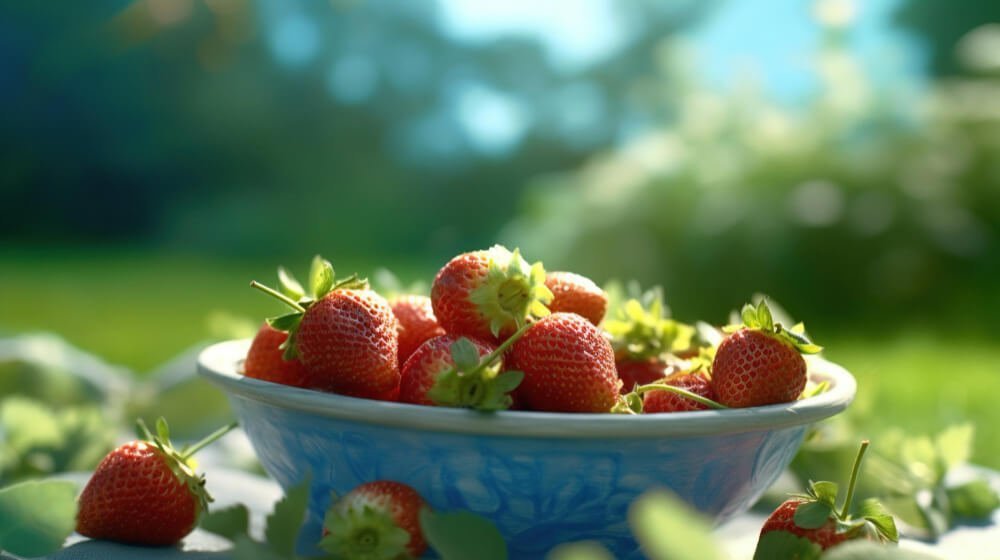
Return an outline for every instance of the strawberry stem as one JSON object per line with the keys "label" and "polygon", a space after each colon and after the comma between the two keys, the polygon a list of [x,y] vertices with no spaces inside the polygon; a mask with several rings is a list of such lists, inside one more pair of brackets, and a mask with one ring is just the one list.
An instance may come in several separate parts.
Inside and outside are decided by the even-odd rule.
{"label": "strawberry stem", "polygon": [[853,466],[852,472],[847,492],[846,498],[840,513],[838,515],[839,519],[846,521],[849,513],[855,490],[856,483],[860,468],[861,462],[870,443],[870,440],[863,440]]}
{"label": "strawberry stem", "polygon": [[305,308],[298,303],[287,296],[271,288],[256,281],[251,281],[250,287],[257,289],[281,301],[298,312],[305,313]]}
{"label": "strawberry stem", "polygon": [[192,456],[198,451],[220,438],[224,435],[238,426],[238,421],[234,421],[229,424],[218,429],[190,447],[186,447],[181,454],[182,459],[186,460]]}
{"label": "strawberry stem", "polygon": [[679,395],[714,409],[728,409],[729,407],[713,400],[702,396],[679,387],[663,383],[653,383],[636,387],[633,392],[639,395],[656,390],[665,390]]}

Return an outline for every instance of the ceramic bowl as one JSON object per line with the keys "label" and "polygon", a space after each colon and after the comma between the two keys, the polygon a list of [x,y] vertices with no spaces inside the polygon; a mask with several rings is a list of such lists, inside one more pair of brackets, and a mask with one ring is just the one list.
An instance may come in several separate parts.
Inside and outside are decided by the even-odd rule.
{"label": "ceramic bowl", "polygon": [[199,373],[225,391],[265,470],[286,489],[311,475],[312,484],[308,519],[300,543],[316,542],[332,491],[342,494],[362,483],[380,479],[401,481],[415,487],[436,510],[471,510],[492,519],[509,542],[511,558],[541,558],[556,544],[586,539],[601,541],[621,559],[635,555],[637,548],[625,520],[630,502],[650,488],[666,487],[719,524],[747,510],[775,480],[793,458],[810,424],[844,411],[856,393],[855,379],[841,367],[820,359],[809,359],[810,377],[830,383],[826,393],[793,403],[753,408],[652,415],[571,414],[516,411],[489,413],[367,400],[295,388],[244,377],[239,370],[250,341],[228,341],[208,347],[199,357]]}

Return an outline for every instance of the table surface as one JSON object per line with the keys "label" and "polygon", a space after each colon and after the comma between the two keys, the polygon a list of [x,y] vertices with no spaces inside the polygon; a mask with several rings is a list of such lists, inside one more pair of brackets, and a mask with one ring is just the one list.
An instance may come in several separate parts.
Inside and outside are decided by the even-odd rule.
{"label": "table surface", "polygon": [[[232,557],[228,552],[232,544],[222,537],[197,529],[176,547],[160,548],[142,548],[101,541],[90,540],[75,534],[70,537],[63,549],[49,558],[53,560],[114,560],[136,558],[160,560],[193,560],[202,559],[225,560]],[[211,491],[214,498],[213,508],[222,508],[238,503],[246,505],[251,513],[250,532],[256,538],[262,538],[265,517],[282,494],[281,488],[273,480],[215,463],[209,459],[210,455],[203,458],[202,468],[211,482]],[[943,559],[1000,559],[1000,509],[994,513],[993,523],[980,526],[963,526],[949,532],[933,545],[909,539],[901,540],[902,547],[921,551]],[[729,522],[717,529],[718,540],[733,560],[752,559],[760,527],[765,517],[752,511]],[[976,469],[989,477],[994,488],[1000,491],[1000,472]],[[82,484],[86,483],[89,473],[76,473],[65,477]],[[0,560],[11,560],[10,556],[0,553]]]}

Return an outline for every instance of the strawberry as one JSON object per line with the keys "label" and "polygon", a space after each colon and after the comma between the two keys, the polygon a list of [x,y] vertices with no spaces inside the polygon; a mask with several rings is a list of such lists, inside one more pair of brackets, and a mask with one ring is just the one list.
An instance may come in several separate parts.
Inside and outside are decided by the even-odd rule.
{"label": "strawberry", "polygon": [[[681,412],[685,411],[708,410],[712,407],[667,390],[654,390],[643,394],[643,412],[648,413]],[[668,377],[662,383],[683,389],[710,400],[717,400],[709,376],[701,371],[691,373],[682,373]]]}
{"label": "strawberry", "polygon": [[837,484],[830,482],[811,482],[806,494],[796,495],[781,504],[768,518],[762,527],[754,559],[780,560],[796,558],[818,558],[823,551],[852,539],[867,539],[880,542],[898,542],[898,535],[894,520],[876,500],[866,500],[861,506],[858,518],[851,518],[850,509],[861,461],[869,443],[866,439],[862,443],[854,465],[844,504],[838,511],[836,503],[839,494]]}
{"label": "strawberry", "polygon": [[444,330],[438,323],[434,315],[430,298],[418,295],[402,295],[389,300],[394,315],[398,321],[398,362],[401,371],[407,359],[411,354],[427,340],[445,334]]}
{"label": "strawberry", "polygon": [[427,341],[412,355],[403,367],[400,389],[400,401],[415,404],[461,407],[483,410],[501,410],[511,407],[512,400],[508,393],[520,383],[524,375],[519,372],[507,371],[500,373],[500,365],[493,365],[493,359],[496,348],[492,345],[453,335],[443,335]]}
{"label": "strawberry", "polygon": [[337,558],[364,560],[391,560],[420,557],[428,548],[420,526],[420,512],[428,507],[425,501],[412,487],[398,482],[381,480],[363,484],[350,491],[332,505],[325,516],[323,536],[319,546]]}
{"label": "strawberry", "polygon": [[677,353],[692,348],[695,332],[695,328],[669,318],[669,310],[663,302],[662,289],[657,286],[638,297],[629,299],[616,312],[614,317],[605,321],[604,328],[611,336],[619,377],[623,380],[622,392],[632,391],[634,387],[658,381],[676,369],[675,364],[678,360]]}
{"label": "strawberry", "polygon": [[750,407],[794,401],[801,395],[807,380],[806,364],[801,353],[818,353],[822,349],[808,340],[804,335],[804,327],[800,324],[788,329],[773,321],[771,313],[763,299],[756,307],[749,304],[742,309],[743,327],[727,327],[728,335],[718,347],[712,366],[712,380],[719,402],[730,407]]}
{"label": "strawberry", "polygon": [[101,461],[79,498],[76,532],[84,536],[146,546],[169,546],[178,542],[192,531],[211,499],[204,487],[205,479],[193,471],[191,457],[195,452],[232,429],[235,423],[215,432],[194,446],[177,451],[171,446],[166,421],[161,417],[157,423],[157,436],[152,436],[140,420],[139,426],[146,439],[127,443],[113,450]]}
{"label": "strawberry", "polygon": [[309,379],[304,367],[298,359],[287,360],[283,359],[283,351],[280,346],[288,339],[288,334],[273,328],[265,322],[261,327],[252,342],[243,365],[245,376],[281,384],[299,387],[309,387]]}
{"label": "strawberry", "polygon": [[552,300],[552,293],[545,285],[545,272],[541,262],[530,265],[520,255],[518,249],[512,252],[498,245],[488,250],[464,253],[453,258],[437,274],[432,285],[431,296],[433,311],[440,325],[449,333],[497,343],[503,341],[533,318],[546,316],[549,312],[545,305]]}
{"label": "strawberry", "polygon": [[581,316],[571,313],[554,313],[530,325],[519,339],[512,344],[505,360],[505,366],[524,373],[524,378],[514,395],[519,404],[530,410],[577,412],[609,412],[617,400],[621,382],[615,369],[614,354],[610,344],[599,329]]}
{"label": "strawberry", "polygon": [[676,366],[670,365],[661,359],[656,357],[645,359],[624,359],[616,361],[616,367],[619,377],[623,381],[622,391],[627,392],[639,386],[657,382],[662,380],[670,374],[676,371]]}
{"label": "strawberry", "polygon": [[581,275],[569,272],[551,272],[546,274],[545,285],[553,293],[553,298],[548,307],[551,312],[570,312],[579,314],[596,326],[600,324],[604,317],[608,302],[607,294],[591,280]]}
{"label": "strawberry", "polygon": [[387,301],[368,287],[367,281],[352,276],[337,282],[331,264],[317,256],[313,261],[310,277],[310,297],[298,300],[255,282],[250,285],[281,300],[292,308],[293,312],[268,320],[272,327],[290,333],[284,347],[286,359],[300,358],[306,370],[311,388],[364,398],[382,398],[393,393],[399,382],[398,349],[398,323]]}

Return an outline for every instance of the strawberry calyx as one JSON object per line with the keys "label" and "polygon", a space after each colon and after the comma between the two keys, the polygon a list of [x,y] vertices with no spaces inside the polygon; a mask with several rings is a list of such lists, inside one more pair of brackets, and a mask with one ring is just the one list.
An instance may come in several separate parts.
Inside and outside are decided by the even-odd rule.
{"label": "strawberry calyx", "polygon": [[617,359],[641,360],[660,357],[666,353],[676,353],[690,348],[695,334],[695,328],[669,318],[669,310],[664,303],[661,287],[657,286],[646,292],[639,298],[631,298],[616,310],[614,318],[605,320],[603,327],[612,337],[612,344]]}
{"label": "strawberry calyx", "polygon": [[437,376],[434,385],[427,392],[428,398],[438,406],[469,408],[482,411],[506,410],[514,403],[510,394],[524,379],[524,372],[511,370],[501,372],[497,359],[510,344],[506,344],[481,358],[475,345],[468,338],[462,337],[450,345],[449,349],[454,366]]}
{"label": "strawberry calyx", "polygon": [[502,331],[522,328],[532,319],[543,317],[549,315],[549,309],[545,306],[553,300],[553,294],[545,284],[545,271],[541,261],[530,264],[520,255],[519,248],[512,252],[500,245],[495,245],[487,251],[488,267],[486,280],[469,293],[469,300],[476,305],[478,312],[489,321],[489,330],[496,337],[500,337]]}
{"label": "strawberry calyx", "polygon": [[185,484],[191,494],[197,501],[199,505],[199,514],[208,510],[208,504],[214,500],[205,488],[205,477],[196,473],[197,464],[193,457],[195,453],[221,437],[237,426],[237,422],[233,422],[215,431],[193,445],[185,446],[179,450],[172,445],[169,435],[169,428],[165,418],[161,417],[156,420],[156,434],[151,433],[145,423],[141,418],[137,420],[137,432],[140,439],[156,448],[161,454],[167,466],[176,477]]}
{"label": "strawberry calyx", "polygon": [[840,534],[849,534],[853,537],[864,536],[880,542],[898,542],[898,532],[893,518],[876,499],[865,500],[859,509],[857,517],[851,516],[851,506],[862,459],[869,445],[869,440],[863,440],[855,460],[844,504],[838,509],[836,503],[839,493],[838,484],[829,481],[809,482],[806,493],[793,495],[800,503],[795,510],[793,520],[797,527],[808,530],[818,529],[831,520],[835,523],[835,533]]}
{"label": "strawberry calyx", "polygon": [[816,354],[822,351],[822,347],[812,342],[805,333],[804,324],[800,322],[789,328],[779,322],[775,322],[770,309],[767,304],[766,299],[762,299],[756,306],[749,303],[744,305],[739,314],[743,325],[728,325],[722,329],[727,333],[732,333],[745,328],[756,330],[774,337],[792,346],[802,354]]}
{"label": "strawberry calyx", "polygon": [[394,560],[411,557],[406,547],[411,537],[405,529],[399,527],[386,509],[365,503],[341,508],[329,508],[324,520],[324,535],[319,544],[321,548],[338,558],[365,560]]}
{"label": "strawberry calyx", "polygon": [[333,291],[343,289],[369,289],[369,281],[354,274],[339,280],[335,277],[335,271],[331,263],[317,254],[312,260],[309,277],[309,290],[305,290],[292,274],[282,267],[278,267],[279,289],[275,289],[255,281],[250,282],[250,286],[263,292],[292,308],[292,312],[266,319],[267,323],[274,329],[288,333],[288,337],[279,348],[283,350],[283,359],[290,360],[297,358],[296,337],[299,324],[307,309],[314,303]]}

